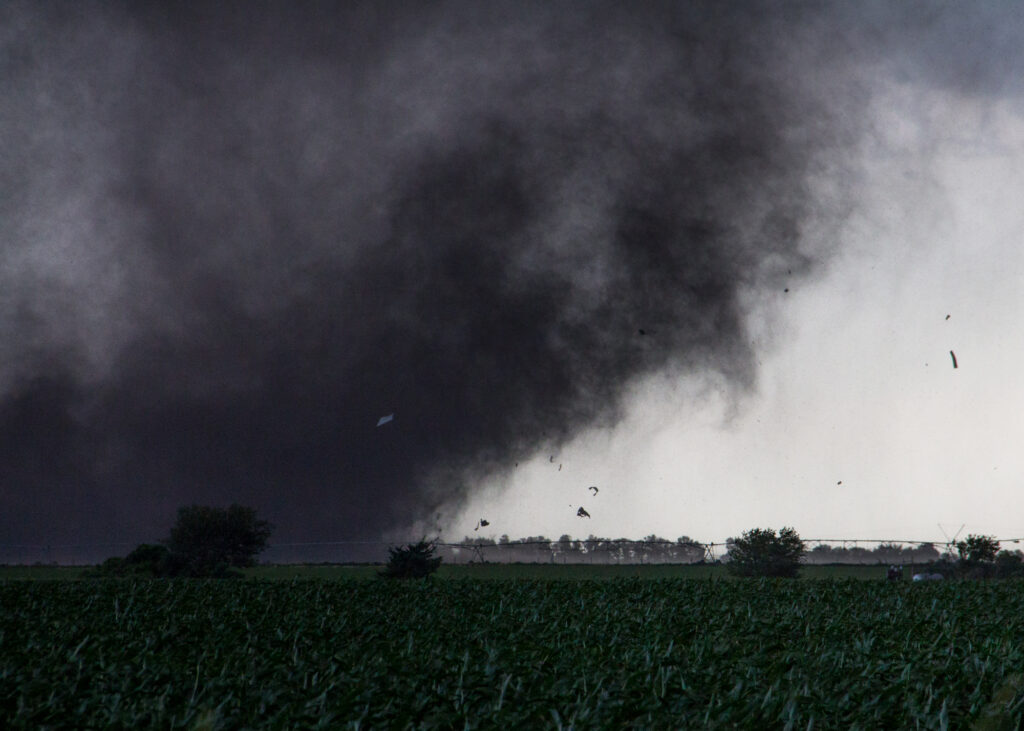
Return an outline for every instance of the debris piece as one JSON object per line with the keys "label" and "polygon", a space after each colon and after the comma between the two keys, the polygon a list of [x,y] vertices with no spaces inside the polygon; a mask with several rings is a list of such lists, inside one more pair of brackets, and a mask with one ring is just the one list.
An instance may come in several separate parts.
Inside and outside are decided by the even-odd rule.
{"label": "debris piece", "polygon": [[599,491],[597,486],[590,486],[586,489],[592,490],[594,495],[596,495]]}
{"label": "debris piece", "polygon": [[949,320],[950,319],[950,315],[948,314],[945,316],[945,320]]}
{"label": "debris piece", "polygon": [[394,412],[385,416],[380,417],[376,425],[378,427],[379,427],[390,422],[394,419]]}
{"label": "debris piece", "polygon": [[562,469],[562,465],[560,462],[558,470],[561,471]]}
{"label": "debris piece", "polygon": [[647,334],[645,330],[643,329],[639,329],[638,331],[641,336],[642,334],[642,336]]}
{"label": "debris piece", "polygon": [[837,485],[842,485],[842,480],[839,480],[837,483]]}
{"label": "debris piece", "polygon": [[591,517],[589,513],[581,506],[578,510],[577,512],[577,516],[580,517],[584,517],[589,518]]}
{"label": "debris piece", "polygon": [[477,525],[474,529],[474,531],[478,531],[480,527],[485,527],[489,525],[489,521],[485,519],[480,519]]}
{"label": "debris piece", "polygon": [[958,368],[957,359],[955,355],[954,351],[950,350],[950,354],[952,359],[953,367],[954,369]]}
{"label": "debris piece", "polygon": [[549,462],[552,463],[553,463],[554,459],[552,454],[549,458]]}
{"label": "debris piece", "polygon": [[788,287],[786,288],[784,288],[784,292],[787,293],[790,291]]}

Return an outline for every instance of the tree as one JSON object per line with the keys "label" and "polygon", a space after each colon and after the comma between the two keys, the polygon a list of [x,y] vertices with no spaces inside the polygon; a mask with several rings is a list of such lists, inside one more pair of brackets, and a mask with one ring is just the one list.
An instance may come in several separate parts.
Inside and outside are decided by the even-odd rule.
{"label": "tree", "polygon": [[1000,547],[999,543],[993,536],[973,535],[967,535],[965,541],[960,541],[956,545],[961,561],[968,564],[989,563],[995,561]]}
{"label": "tree", "polygon": [[434,543],[422,540],[415,544],[409,544],[403,548],[389,548],[389,560],[384,570],[378,574],[386,578],[424,578],[434,573],[442,562],[442,558],[433,556],[436,548]]}
{"label": "tree", "polygon": [[801,559],[805,553],[805,546],[794,529],[784,527],[777,534],[771,529],[753,529],[745,532],[742,537],[732,540],[728,555],[728,567],[730,572],[738,576],[788,577],[792,578],[797,576]]}
{"label": "tree", "polygon": [[227,509],[195,505],[180,508],[176,522],[166,543],[170,551],[170,572],[177,575],[196,576],[228,576],[230,568],[241,568],[254,565],[256,556],[266,548],[273,526],[265,520],[256,520],[256,509],[234,504]]}

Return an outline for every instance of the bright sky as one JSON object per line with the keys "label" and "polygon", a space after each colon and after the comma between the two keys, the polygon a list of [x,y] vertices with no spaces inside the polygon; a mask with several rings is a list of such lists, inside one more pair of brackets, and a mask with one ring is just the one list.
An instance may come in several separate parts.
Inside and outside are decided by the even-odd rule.
{"label": "bright sky", "polygon": [[[1024,535],[1024,378],[1024,293],[1024,112],[1005,101],[992,104],[891,85],[874,96],[877,135],[863,147],[864,180],[855,213],[844,227],[842,246],[824,276],[801,281],[762,304],[750,330],[762,355],[755,392],[731,395],[709,381],[655,379],[636,385],[629,418],[613,432],[592,431],[557,453],[541,453],[506,476],[495,476],[444,532],[451,539],[471,535],[479,517],[492,524],[474,535],[643,537],[652,533],[673,539],[684,534],[705,542],[723,540],[750,528],[793,526],[806,538],[943,540],[958,529],[1005,538]],[[575,517],[580,504],[592,514],[589,520]],[[959,366],[954,370],[949,350],[955,351]]]}

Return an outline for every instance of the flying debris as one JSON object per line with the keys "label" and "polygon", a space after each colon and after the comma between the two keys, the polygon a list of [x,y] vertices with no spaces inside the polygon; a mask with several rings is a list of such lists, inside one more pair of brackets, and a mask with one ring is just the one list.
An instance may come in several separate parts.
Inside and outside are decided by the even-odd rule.
{"label": "flying debris", "polygon": [[950,319],[950,315],[948,314],[945,316],[945,320],[949,320]]}
{"label": "flying debris", "polygon": [[581,517],[589,518],[591,517],[589,513],[581,506],[578,510],[577,512],[577,516],[583,518]]}
{"label": "flying debris", "polygon": [[788,287],[786,288],[784,288],[784,292],[787,293],[790,291]]}
{"label": "flying debris", "polygon": [[954,351],[950,350],[950,354],[952,359],[953,367],[954,369],[958,368],[957,359],[955,354]]}
{"label": "flying debris", "polygon": [[595,497],[598,492],[599,491],[597,486],[590,486],[586,489],[591,490],[592,490]]}
{"label": "flying debris", "polygon": [[561,471],[562,469],[562,465],[560,462],[558,470]]}
{"label": "flying debris", "polygon": [[837,483],[837,485],[842,485],[842,480],[839,480]]}
{"label": "flying debris", "polygon": [[489,525],[491,523],[485,519],[480,519],[477,525],[474,529],[474,531],[478,531],[480,527],[485,527]]}
{"label": "flying debris", "polygon": [[647,334],[645,330],[643,329],[639,329],[638,331],[641,336],[642,334],[642,336]]}
{"label": "flying debris", "polygon": [[552,454],[549,458],[549,462],[552,463],[554,462],[554,458]]}
{"label": "flying debris", "polygon": [[379,427],[390,422],[394,419],[394,412],[385,416],[380,417],[376,425],[378,427]]}

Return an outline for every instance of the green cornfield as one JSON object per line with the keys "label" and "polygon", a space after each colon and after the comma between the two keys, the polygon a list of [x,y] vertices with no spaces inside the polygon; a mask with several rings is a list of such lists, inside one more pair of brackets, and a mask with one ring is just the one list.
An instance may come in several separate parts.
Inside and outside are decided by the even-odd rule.
{"label": "green cornfield", "polygon": [[952,582],[921,585],[858,580],[732,581],[689,579],[618,579],[602,581],[527,580],[325,581],[108,580],[0,582],[0,728],[309,728],[376,729],[435,728],[541,729],[706,728],[1014,729],[1020,726],[1024,698],[1024,583]]}

